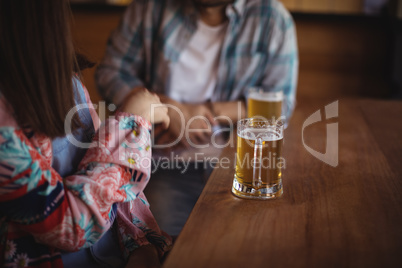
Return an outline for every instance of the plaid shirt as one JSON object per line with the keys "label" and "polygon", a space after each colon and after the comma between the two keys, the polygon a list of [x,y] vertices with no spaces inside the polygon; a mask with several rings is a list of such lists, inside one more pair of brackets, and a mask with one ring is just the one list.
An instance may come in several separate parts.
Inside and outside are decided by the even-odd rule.
{"label": "plaid shirt", "polygon": [[[173,66],[177,63],[181,52],[185,49],[197,28],[198,14],[191,1],[175,0],[134,0],[127,9],[118,28],[113,32],[108,42],[106,54],[96,72],[96,79],[99,91],[103,98],[118,105],[133,87],[142,85],[156,92],[165,94],[169,96],[171,71]],[[287,108],[287,119],[294,109],[298,69],[298,59],[296,33],[293,21],[290,15],[280,2],[276,0],[237,0],[232,4],[227,6],[226,12],[229,22],[226,34],[220,55],[217,77],[217,84],[213,94],[212,101],[231,101],[246,98],[246,88],[260,86],[270,91],[284,90],[285,98],[284,104]]]}

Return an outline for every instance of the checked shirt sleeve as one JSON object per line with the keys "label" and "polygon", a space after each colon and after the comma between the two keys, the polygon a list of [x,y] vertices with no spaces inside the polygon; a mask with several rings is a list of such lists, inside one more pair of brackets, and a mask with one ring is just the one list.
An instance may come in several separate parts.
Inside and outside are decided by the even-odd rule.
{"label": "checked shirt sleeve", "polygon": [[145,68],[145,55],[144,42],[145,28],[142,21],[145,11],[146,1],[135,1],[127,8],[119,26],[112,33],[108,41],[104,58],[98,67],[95,74],[97,86],[102,97],[109,102],[120,105],[130,90],[138,86],[144,86],[144,79],[142,72]]}

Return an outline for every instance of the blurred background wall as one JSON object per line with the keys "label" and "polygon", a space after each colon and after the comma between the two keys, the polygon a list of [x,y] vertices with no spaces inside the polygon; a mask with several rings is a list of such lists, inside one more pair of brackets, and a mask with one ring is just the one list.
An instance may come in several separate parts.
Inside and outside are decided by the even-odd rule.
{"label": "blurred background wall", "polygon": [[[291,12],[296,24],[298,38],[300,61],[300,67],[298,91],[298,98],[310,97],[328,99],[347,97],[389,98],[401,96],[402,60],[402,33],[401,29],[402,7],[401,0],[281,0]],[[71,0],[74,15],[73,34],[77,47],[93,61],[99,62],[103,55],[109,34],[117,25],[129,0]],[[95,88],[93,75],[94,69],[84,71],[84,81],[90,93],[93,102],[98,102],[100,98]]]}

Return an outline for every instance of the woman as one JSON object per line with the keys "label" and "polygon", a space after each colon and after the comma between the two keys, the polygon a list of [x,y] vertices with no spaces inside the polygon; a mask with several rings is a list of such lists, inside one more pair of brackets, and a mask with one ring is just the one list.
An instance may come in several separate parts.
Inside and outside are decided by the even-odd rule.
{"label": "woman", "polygon": [[[99,119],[91,104],[87,92],[79,80],[79,72],[86,62],[82,57],[77,57],[73,48],[69,26],[70,13],[67,0],[44,0],[40,1],[15,0],[0,2],[0,240],[0,267],[101,267],[105,265],[117,267],[134,264],[140,266],[152,263],[158,266],[158,259],[171,246],[171,241],[160,231],[151,214],[146,200],[142,192],[150,175],[149,167],[145,163],[150,160],[150,119],[149,106],[153,103],[160,104],[159,98],[144,89],[134,90],[115,117],[99,127]],[[166,108],[157,109],[152,123],[170,124]],[[70,128],[72,133],[64,132]],[[71,108],[79,107],[76,112]]]}

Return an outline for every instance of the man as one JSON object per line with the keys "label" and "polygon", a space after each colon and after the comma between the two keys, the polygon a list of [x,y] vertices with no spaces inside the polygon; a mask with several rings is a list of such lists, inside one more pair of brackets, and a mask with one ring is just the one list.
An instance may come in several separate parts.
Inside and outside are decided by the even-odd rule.
{"label": "man", "polygon": [[[101,95],[108,101],[119,105],[133,88],[143,86],[158,93],[162,102],[171,105],[169,111],[171,122],[168,130],[163,132],[156,131],[157,144],[173,144],[177,147],[190,148],[210,142],[213,135],[212,131],[217,124],[230,124],[245,116],[245,100],[248,88],[260,86],[269,91],[284,91],[285,116],[289,118],[294,108],[298,66],[296,34],[291,16],[277,0],[166,0],[134,1],[127,10],[120,25],[112,34],[108,44],[106,54],[96,73],[96,78]],[[147,194],[153,211],[162,228],[172,235],[177,235],[185,221],[204,184],[201,166],[192,165],[185,169],[184,175],[180,169],[167,170],[159,168],[153,176],[147,190]],[[192,129],[182,136],[184,128]]]}

